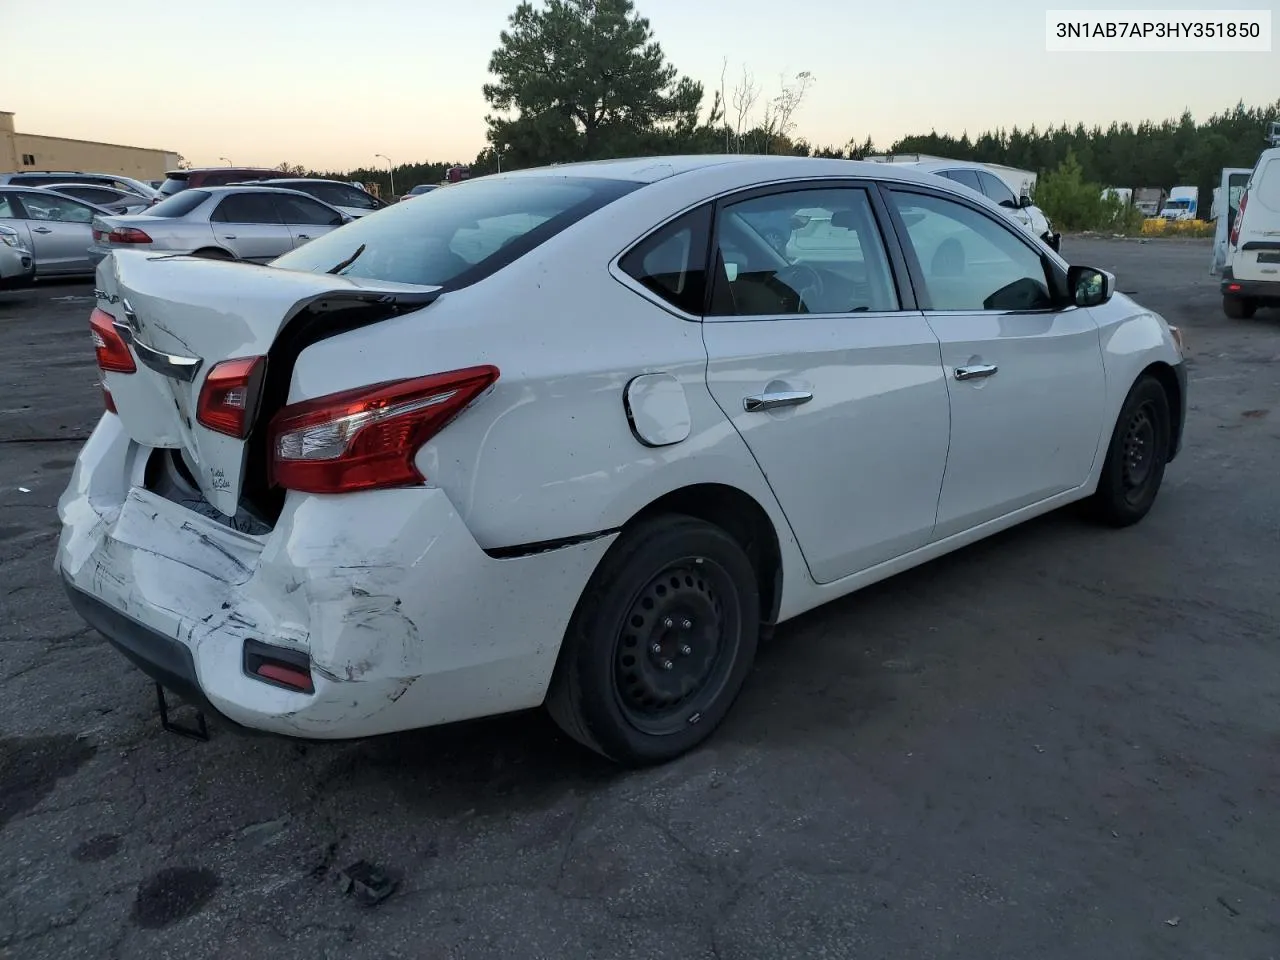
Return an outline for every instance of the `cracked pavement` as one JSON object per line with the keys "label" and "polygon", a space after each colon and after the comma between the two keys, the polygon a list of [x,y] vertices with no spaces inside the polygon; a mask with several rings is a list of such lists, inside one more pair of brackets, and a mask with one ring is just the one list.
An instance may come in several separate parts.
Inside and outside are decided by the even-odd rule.
{"label": "cracked pavement", "polygon": [[[150,683],[73,615],[51,571],[58,494],[101,406],[86,325],[92,288],[71,283],[0,295],[0,383],[0,823],[0,958],[15,958],[450,958],[943,958],[1217,957],[1258,960],[1280,955],[1280,661],[1276,570],[1280,563],[1280,310],[1237,323],[1222,316],[1204,242],[1065,240],[1071,259],[1117,271],[1120,287],[1183,328],[1190,352],[1191,405],[1185,445],[1148,520],[1124,532],[1099,529],[1064,511],[820,609],[779,629],[731,716],[707,747],[663,769],[621,773],[568,742],[538,713],[353,743],[311,744],[237,735],[212,720],[209,744],[162,733]],[[336,874],[357,859],[381,865],[400,881],[394,895],[371,908],[342,895]]]}

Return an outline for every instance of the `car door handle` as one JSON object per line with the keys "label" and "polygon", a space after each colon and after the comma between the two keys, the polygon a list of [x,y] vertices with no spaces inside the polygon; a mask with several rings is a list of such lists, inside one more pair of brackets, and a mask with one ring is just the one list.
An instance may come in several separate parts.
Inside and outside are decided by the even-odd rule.
{"label": "car door handle", "polygon": [[993,364],[984,364],[962,367],[956,367],[954,370],[954,376],[956,380],[961,381],[987,378],[995,375],[998,371],[998,366]]}
{"label": "car door handle", "polygon": [[32,232],[44,234],[47,234],[52,232],[51,228],[43,227],[35,227],[31,228]]}
{"label": "car door handle", "polygon": [[296,239],[303,240],[308,240],[312,238],[308,235],[302,234],[298,234]]}
{"label": "car door handle", "polygon": [[745,412],[759,412],[786,407],[801,405],[812,400],[814,395],[810,392],[800,391],[777,391],[744,398],[743,403]]}
{"label": "car door handle", "polygon": [[232,240],[237,239],[237,235],[223,235],[224,240],[225,239]]}

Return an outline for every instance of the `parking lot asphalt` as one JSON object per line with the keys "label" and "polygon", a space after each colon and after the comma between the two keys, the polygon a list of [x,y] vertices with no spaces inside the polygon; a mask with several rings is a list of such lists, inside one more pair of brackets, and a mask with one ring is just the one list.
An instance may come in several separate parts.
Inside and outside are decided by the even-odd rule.
{"label": "parking lot asphalt", "polygon": [[[1065,240],[1070,260],[1115,270],[1121,288],[1184,329],[1191,358],[1187,441],[1148,520],[1123,532],[1098,529],[1069,510],[1029,524],[819,610],[779,629],[730,718],[706,748],[661,769],[622,773],[574,746],[538,713],[342,745],[243,737],[215,724],[208,744],[162,733],[150,684],[71,612],[52,573],[57,498],[101,405],[86,324],[92,301],[89,285],[62,285],[0,296],[0,785],[0,958],[395,958],[954,958],[1266,958],[1280,955],[1280,607],[1276,587],[1280,555],[1280,310],[1235,323],[1222,317],[1205,242]],[[364,859],[398,878],[396,892],[375,907],[342,893],[339,871]]]}

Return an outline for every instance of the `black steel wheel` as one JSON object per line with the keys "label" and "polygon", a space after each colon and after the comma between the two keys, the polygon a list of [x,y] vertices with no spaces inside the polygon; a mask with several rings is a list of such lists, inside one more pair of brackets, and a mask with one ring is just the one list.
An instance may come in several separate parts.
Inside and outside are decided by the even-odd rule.
{"label": "black steel wheel", "polygon": [[1152,376],[1144,375],[1132,388],[1123,405],[1113,433],[1093,503],[1100,518],[1114,526],[1127,526],[1143,518],[1150,509],[1159,490],[1170,454],[1172,437],[1169,399],[1161,383]]}
{"label": "black steel wheel", "polygon": [[667,761],[688,751],[709,736],[727,713],[753,664],[759,631],[760,612],[756,573],[741,546],[721,528],[691,517],[670,514],[642,522],[624,532],[608,552],[587,587],[567,633],[548,699],[548,708],[559,725],[579,742],[621,763],[636,765]]}

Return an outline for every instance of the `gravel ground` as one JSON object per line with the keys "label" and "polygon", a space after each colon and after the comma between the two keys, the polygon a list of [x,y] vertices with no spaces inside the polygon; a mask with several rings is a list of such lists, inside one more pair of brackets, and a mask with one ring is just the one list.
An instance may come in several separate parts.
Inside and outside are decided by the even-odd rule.
{"label": "gravel ground", "polygon": [[[623,774],[573,746],[538,713],[354,744],[313,745],[238,736],[218,726],[204,745],[161,733],[149,683],[72,615],[51,572],[56,500],[100,403],[85,325],[91,289],[75,284],[1,295],[0,514],[0,958],[514,958],[996,958],[1207,957],[1254,960],[1280,955],[1280,663],[1276,569],[1280,564],[1280,310],[1235,323],[1221,316],[1204,242],[1066,240],[1069,257],[1117,271],[1121,287],[1184,328],[1192,358],[1187,442],[1149,519],[1125,532],[1102,531],[1068,514],[1050,516],[810,614],[779,629],[730,719],[707,748],[663,769]],[[337,873],[359,859],[379,864],[400,881],[393,896],[371,908],[342,893]]]}

